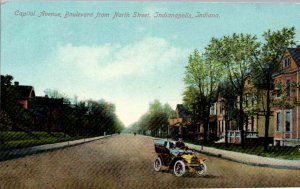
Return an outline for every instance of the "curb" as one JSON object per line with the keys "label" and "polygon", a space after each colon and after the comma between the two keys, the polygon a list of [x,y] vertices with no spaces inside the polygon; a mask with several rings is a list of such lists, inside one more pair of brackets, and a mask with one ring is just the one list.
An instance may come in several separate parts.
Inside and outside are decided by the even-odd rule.
{"label": "curb", "polygon": [[[258,156],[249,154],[245,154],[241,153],[223,150],[229,153],[227,155],[222,154],[222,151],[217,149],[215,150],[220,152],[218,153],[214,153],[206,151],[204,150],[206,149],[201,150],[202,147],[198,145],[194,145],[192,144],[186,143],[187,146],[193,146],[192,149],[193,149],[200,153],[219,158],[225,159],[231,161],[248,165],[263,167],[275,168],[280,169],[300,170],[300,161],[298,160],[288,160],[272,158]],[[233,153],[240,154],[240,156],[248,156],[248,161],[246,160],[239,159],[231,156],[230,158],[230,153]],[[270,163],[264,163],[253,160],[256,159],[265,160],[265,161],[269,160]],[[276,162],[277,160],[277,164],[271,163],[271,161]],[[278,164],[281,160],[282,164]],[[288,165],[290,164],[295,164],[293,165]],[[252,160],[251,157],[254,157]],[[205,147],[203,148],[207,148],[209,147]]]}
{"label": "curb", "polygon": [[89,138],[82,139],[70,141],[61,142],[59,143],[47,144],[36,146],[25,148],[0,151],[0,162],[26,156],[29,155],[37,154],[39,153],[52,151],[69,147],[77,146],[78,145],[83,144],[97,140],[113,136],[115,135],[107,135],[105,136],[104,136]]}
{"label": "curb", "polygon": [[[263,167],[274,168],[279,169],[300,170],[300,160],[289,160],[272,158],[268,157],[264,157],[251,154],[247,154],[236,152],[224,150],[208,147],[187,143],[185,142],[186,146],[200,153],[215,157],[220,158],[231,161],[248,165]],[[163,139],[161,138],[147,136],[153,139]],[[216,152],[210,152],[208,151],[213,150]],[[210,150],[206,150],[205,150],[205,148]]]}

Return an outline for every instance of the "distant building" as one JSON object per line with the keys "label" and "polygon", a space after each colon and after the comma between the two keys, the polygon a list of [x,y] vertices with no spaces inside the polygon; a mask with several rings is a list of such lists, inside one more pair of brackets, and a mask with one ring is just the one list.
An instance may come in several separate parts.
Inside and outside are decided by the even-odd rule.
{"label": "distant building", "polygon": [[192,125],[191,120],[191,115],[185,107],[181,104],[177,104],[174,117],[170,118],[169,121],[169,134],[170,134],[174,137],[181,138],[187,136],[189,133],[190,129]]}
{"label": "distant building", "polygon": [[34,129],[38,130],[59,131],[63,130],[63,126],[59,124],[57,120],[58,120],[59,116],[63,113],[64,104],[62,98],[58,99],[45,97],[37,96],[35,99],[35,106],[33,110],[34,113],[36,118],[35,120]]}
{"label": "distant building", "polygon": [[29,109],[34,106],[34,102],[33,102],[35,98],[35,92],[33,86],[31,86],[19,85],[19,82],[15,82],[14,85],[15,88],[18,93],[19,97],[18,102],[23,108],[28,109]]}

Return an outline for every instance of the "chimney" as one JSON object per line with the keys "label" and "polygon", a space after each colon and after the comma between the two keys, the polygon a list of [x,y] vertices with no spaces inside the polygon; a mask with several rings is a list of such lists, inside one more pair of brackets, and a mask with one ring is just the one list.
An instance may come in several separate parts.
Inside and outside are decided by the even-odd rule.
{"label": "chimney", "polygon": [[14,84],[15,86],[19,86],[19,82],[15,81]]}

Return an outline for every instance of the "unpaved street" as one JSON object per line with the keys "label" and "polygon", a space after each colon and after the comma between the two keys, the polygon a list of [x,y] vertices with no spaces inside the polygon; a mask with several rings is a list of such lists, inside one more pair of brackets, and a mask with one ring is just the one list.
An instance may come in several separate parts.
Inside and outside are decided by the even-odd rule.
{"label": "unpaved street", "polygon": [[152,165],[155,157],[153,139],[143,136],[136,136],[123,134],[68,148],[6,161],[0,162],[0,188],[7,189],[7,188],[22,189],[28,188],[33,189],[47,188],[51,189],[58,188],[116,188],[123,189],[140,188],[144,189],[157,188],[203,188],[212,187],[216,188],[223,187],[288,187],[286,186],[300,187],[300,170],[290,170],[266,168],[250,166],[208,156],[208,171],[207,176],[201,178],[191,175],[179,178],[168,172],[155,172]]}

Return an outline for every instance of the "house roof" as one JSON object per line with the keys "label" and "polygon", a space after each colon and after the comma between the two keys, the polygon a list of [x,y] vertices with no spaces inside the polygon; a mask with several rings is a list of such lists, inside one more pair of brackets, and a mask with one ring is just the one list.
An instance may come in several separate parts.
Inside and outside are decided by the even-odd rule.
{"label": "house roof", "polygon": [[297,46],[297,48],[287,48],[288,53],[289,52],[291,56],[294,60],[298,67],[300,67],[300,46]]}
{"label": "house roof", "polygon": [[187,110],[184,106],[183,104],[177,104],[177,108],[178,112],[180,118],[185,118],[191,115],[189,113]]}
{"label": "house roof", "polygon": [[19,94],[21,99],[27,99],[31,97],[33,97],[34,99],[35,95],[35,94],[33,86],[29,86],[20,85],[16,86],[16,90],[17,90]]}
{"label": "house roof", "polygon": [[58,99],[54,98],[50,98],[41,96],[37,96],[35,99],[35,102],[36,106],[40,106],[55,107],[62,107],[63,105],[63,99],[61,98]]}

